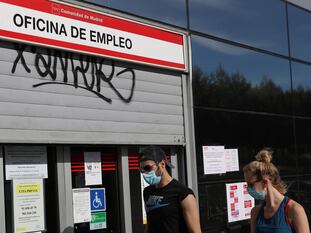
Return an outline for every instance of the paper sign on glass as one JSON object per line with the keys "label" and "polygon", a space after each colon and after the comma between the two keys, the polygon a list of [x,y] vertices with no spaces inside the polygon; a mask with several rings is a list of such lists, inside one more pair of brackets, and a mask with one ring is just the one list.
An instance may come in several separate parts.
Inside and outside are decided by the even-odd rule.
{"label": "paper sign on glass", "polygon": [[47,154],[46,147],[44,146],[27,147],[21,146],[9,146],[5,148],[5,156],[6,180],[19,179],[48,178],[47,165]]}
{"label": "paper sign on glass", "polygon": [[226,168],[226,172],[240,171],[239,170],[239,162],[238,153],[238,149],[225,149],[225,154]]}
{"label": "paper sign on glass", "polygon": [[227,210],[228,216],[228,222],[233,222],[238,221],[245,220],[250,218],[251,209],[253,208],[255,203],[254,198],[252,198],[249,194],[247,190],[247,183],[245,182],[240,182],[238,183],[234,183],[226,184],[227,206],[228,212]]}
{"label": "paper sign on glass", "polygon": [[225,151],[224,146],[204,146],[202,147],[203,151],[203,160],[204,170],[204,174],[217,174],[226,173],[225,155]]}
{"label": "paper sign on glass", "polygon": [[84,152],[84,157],[85,177],[85,181],[86,185],[100,185],[102,184],[102,180],[101,161],[101,152]]}
{"label": "paper sign on glass", "polygon": [[91,215],[90,196],[90,189],[88,188],[82,188],[78,189],[73,189],[73,205],[74,223],[90,222],[91,220]]}
{"label": "paper sign on glass", "polygon": [[45,231],[45,213],[44,209],[43,186],[43,179],[26,179],[24,180],[20,179],[17,180],[13,180],[13,201],[14,223],[14,232],[19,233],[39,231]]}

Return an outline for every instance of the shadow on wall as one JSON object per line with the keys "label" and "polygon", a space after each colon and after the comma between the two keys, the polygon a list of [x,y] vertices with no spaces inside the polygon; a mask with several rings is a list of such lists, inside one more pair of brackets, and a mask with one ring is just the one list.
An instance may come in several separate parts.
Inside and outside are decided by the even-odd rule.
{"label": "shadow on wall", "polygon": [[68,227],[61,233],[74,233],[74,228],[72,227]]}

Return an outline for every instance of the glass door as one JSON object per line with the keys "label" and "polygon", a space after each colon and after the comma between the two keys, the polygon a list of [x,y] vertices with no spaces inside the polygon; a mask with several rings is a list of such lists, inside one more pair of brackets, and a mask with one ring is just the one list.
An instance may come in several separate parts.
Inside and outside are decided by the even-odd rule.
{"label": "glass door", "polygon": [[85,148],[71,147],[71,166],[72,178],[73,200],[74,224],[74,233],[120,233],[120,211],[119,188],[117,170],[117,148],[99,148],[89,147]]}

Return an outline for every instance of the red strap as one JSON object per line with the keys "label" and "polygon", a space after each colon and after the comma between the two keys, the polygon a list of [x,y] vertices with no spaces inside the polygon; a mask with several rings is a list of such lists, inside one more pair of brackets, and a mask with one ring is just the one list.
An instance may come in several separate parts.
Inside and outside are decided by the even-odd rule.
{"label": "red strap", "polygon": [[285,206],[286,220],[286,221],[288,224],[289,226],[290,224],[288,216],[288,212],[289,206],[288,204],[291,199],[289,197],[288,199]]}

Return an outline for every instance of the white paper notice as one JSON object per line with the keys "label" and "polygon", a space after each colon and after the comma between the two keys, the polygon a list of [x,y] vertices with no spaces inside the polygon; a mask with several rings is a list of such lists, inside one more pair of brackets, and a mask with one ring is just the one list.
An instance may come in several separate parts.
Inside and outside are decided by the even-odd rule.
{"label": "white paper notice", "polygon": [[13,208],[14,216],[14,232],[17,233],[30,232],[37,231],[41,231],[45,230],[45,213],[44,209],[43,188],[43,179],[26,179],[24,180],[20,179],[18,180],[13,180],[13,188],[14,210]]}
{"label": "white paper notice", "polygon": [[203,158],[204,170],[204,174],[217,174],[226,173],[225,155],[225,151],[224,146],[204,146],[202,147],[203,151]]}
{"label": "white paper notice", "polygon": [[144,188],[148,187],[146,186],[150,186],[149,185],[144,179],[142,175],[143,174],[140,174],[141,178],[141,186],[142,202],[142,210],[143,220],[143,224],[147,224],[147,217],[145,209],[145,205],[143,196],[143,192]]}
{"label": "white paper notice", "polygon": [[88,188],[82,188],[80,189],[73,189],[73,205],[74,219],[74,223],[90,222],[91,220],[91,214],[90,195],[90,189]]}
{"label": "white paper notice", "polygon": [[102,180],[101,161],[101,152],[84,152],[84,156],[85,174],[85,179],[86,185],[100,185],[102,184]]}
{"label": "white paper notice", "polygon": [[47,156],[46,147],[42,146],[42,147],[39,146],[33,147],[13,146],[5,147],[5,154],[6,180],[19,179],[48,178],[47,165]]}
{"label": "white paper notice", "polygon": [[239,171],[239,162],[238,153],[238,149],[225,149],[225,153],[226,169],[227,172],[238,171]]}
{"label": "white paper notice", "polygon": [[238,221],[245,220],[250,218],[251,209],[254,207],[255,203],[254,198],[252,198],[249,194],[247,190],[247,186],[246,182],[239,182],[241,183],[236,183],[226,184],[227,203],[228,215],[228,222],[233,222]]}

